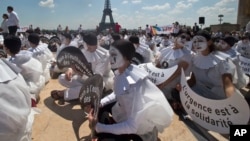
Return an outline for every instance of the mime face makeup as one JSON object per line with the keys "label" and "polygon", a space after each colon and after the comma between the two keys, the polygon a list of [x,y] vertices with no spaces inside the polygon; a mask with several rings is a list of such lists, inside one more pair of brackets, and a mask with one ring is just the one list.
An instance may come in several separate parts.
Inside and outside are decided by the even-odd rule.
{"label": "mime face makeup", "polygon": [[116,69],[119,68],[124,65],[124,59],[122,55],[119,51],[119,49],[118,51],[115,47],[111,46],[109,51],[110,55],[110,59],[111,67],[112,69]]}
{"label": "mime face makeup", "polygon": [[193,49],[195,52],[199,52],[203,51],[208,47],[206,38],[202,36],[194,36],[193,39]]}

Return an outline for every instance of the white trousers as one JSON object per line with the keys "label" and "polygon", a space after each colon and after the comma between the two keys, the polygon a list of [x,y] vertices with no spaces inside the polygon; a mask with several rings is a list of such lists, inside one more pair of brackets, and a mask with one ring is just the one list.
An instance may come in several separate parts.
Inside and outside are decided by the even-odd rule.
{"label": "white trousers", "polygon": [[76,75],[74,75],[71,80],[71,81],[66,80],[65,78],[65,74],[61,74],[58,78],[59,83],[65,87],[67,88],[64,93],[64,99],[67,100],[73,100],[79,98],[80,91],[82,86],[83,86],[84,82],[84,78],[83,80],[80,76]]}

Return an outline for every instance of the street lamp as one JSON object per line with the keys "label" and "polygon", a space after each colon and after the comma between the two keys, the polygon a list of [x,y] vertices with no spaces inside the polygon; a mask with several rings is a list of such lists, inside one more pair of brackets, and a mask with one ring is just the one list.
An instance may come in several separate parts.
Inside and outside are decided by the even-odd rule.
{"label": "street lamp", "polygon": [[223,17],[225,16],[221,14],[219,15],[218,15],[220,23],[221,24],[222,20],[223,22],[222,17]]}

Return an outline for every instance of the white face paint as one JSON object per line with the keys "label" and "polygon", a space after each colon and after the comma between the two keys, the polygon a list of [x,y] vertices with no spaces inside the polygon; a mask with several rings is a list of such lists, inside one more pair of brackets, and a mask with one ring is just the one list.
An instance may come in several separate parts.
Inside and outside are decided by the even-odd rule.
{"label": "white face paint", "polygon": [[122,55],[119,51],[119,49],[118,51],[115,47],[111,46],[109,51],[110,55],[110,59],[111,67],[112,69],[116,69],[124,65],[124,59]]}
{"label": "white face paint", "polygon": [[198,53],[199,52],[203,51],[208,47],[206,38],[202,36],[194,36],[193,39],[193,50]]}
{"label": "white face paint", "polygon": [[178,43],[181,47],[185,47],[184,46],[186,42],[186,37],[183,35],[181,35],[181,36],[177,38],[177,45]]}

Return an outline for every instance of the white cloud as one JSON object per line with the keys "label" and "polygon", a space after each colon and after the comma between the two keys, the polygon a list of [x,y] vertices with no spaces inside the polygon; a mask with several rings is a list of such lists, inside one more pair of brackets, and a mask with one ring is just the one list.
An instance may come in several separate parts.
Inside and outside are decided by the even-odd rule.
{"label": "white cloud", "polygon": [[142,7],[143,10],[160,10],[169,9],[170,8],[170,4],[168,3],[166,3],[162,5],[156,5],[150,6]]}
{"label": "white cloud", "polygon": [[39,6],[43,7],[54,8],[55,7],[54,0],[48,0],[44,1],[41,1],[39,2]]}
{"label": "white cloud", "polygon": [[88,7],[92,7],[92,4],[88,4]]}
{"label": "white cloud", "polygon": [[186,3],[188,4],[184,3],[184,1],[181,1],[177,3],[175,7],[175,8],[180,9],[186,9],[191,7],[193,5],[190,3]]}
{"label": "white cloud", "polygon": [[121,4],[127,4],[129,2],[126,0],[121,2],[123,3]]}
{"label": "white cloud", "polygon": [[112,11],[117,11],[119,9],[115,8],[112,8]]}
{"label": "white cloud", "polygon": [[235,1],[236,0],[222,0],[219,2],[214,4],[214,6],[208,7],[209,6],[203,7],[202,7],[196,12],[199,14],[208,15],[212,15],[212,16],[220,14],[231,14],[236,11],[234,8],[226,8],[228,4]]}
{"label": "white cloud", "polygon": [[192,3],[185,3],[184,1],[181,1],[177,2],[174,9],[168,12],[171,14],[176,15],[182,13],[183,13],[183,11],[188,9],[192,7]]}
{"label": "white cloud", "polygon": [[214,5],[217,7],[220,7],[225,6],[230,3],[236,1],[234,0],[222,0]]}
{"label": "white cloud", "polygon": [[206,6],[207,7],[202,7],[196,11],[199,16],[204,16],[206,19],[206,21],[214,23],[219,23],[218,18],[219,20],[218,15],[222,14],[223,16],[224,14],[223,21],[224,22],[235,23],[236,21],[237,13],[236,9],[229,6],[233,2],[235,2],[235,0],[222,0],[210,7]]}
{"label": "white cloud", "polygon": [[142,2],[142,0],[132,0],[133,5],[134,4],[137,4]]}
{"label": "white cloud", "polygon": [[194,3],[194,2],[198,2],[200,0],[187,0],[187,2]]}

